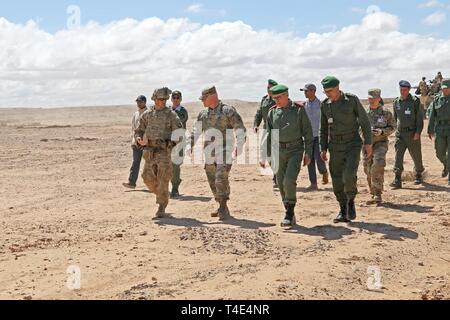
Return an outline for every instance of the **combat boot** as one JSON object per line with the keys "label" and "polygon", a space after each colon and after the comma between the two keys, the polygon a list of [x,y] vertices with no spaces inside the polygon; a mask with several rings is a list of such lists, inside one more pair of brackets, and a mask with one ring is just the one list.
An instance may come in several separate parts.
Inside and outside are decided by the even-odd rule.
{"label": "combat boot", "polygon": [[374,200],[375,204],[380,205],[382,204],[382,196],[380,192],[379,194],[375,195]]}
{"label": "combat boot", "polygon": [[414,185],[421,185],[423,182],[423,177],[421,173],[417,173],[415,177]]}
{"label": "combat boot", "polygon": [[337,217],[334,219],[334,223],[341,223],[350,222],[350,220],[348,218],[348,207],[347,203],[341,203],[340,206],[340,212],[339,212]]}
{"label": "combat boot", "polygon": [[158,219],[165,218],[166,216],[165,209],[166,211],[166,206],[160,205],[159,206],[158,211],[156,213],[156,218]]}
{"label": "combat boot", "polygon": [[394,181],[389,185],[395,190],[400,189],[402,189],[402,181],[401,174],[396,174]]}
{"label": "combat boot", "polygon": [[220,208],[219,206],[218,213],[219,219],[220,221],[224,221],[230,219],[231,217],[229,209],[227,205],[227,200],[222,200],[218,203],[220,203]]}
{"label": "combat boot", "polygon": [[349,200],[348,205],[348,219],[351,221],[356,220],[357,216],[355,204],[355,201],[353,200]]}
{"label": "combat boot", "polygon": [[176,186],[173,186],[172,188],[171,197],[172,199],[180,197],[179,190],[180,189]]}
{"label": "combat boot", "polygon": [[273,181],[273,187],[274,189],[278,189],[279,187],[277,180],[276,174],[275,176],[274,174]]}
{"label": "combat boot", "polygon": [[286,211],[286,215],[284,219],[281,223],[281,227],[292,227],[296,225],[295,208],[296,205],[294,204],[285,204]]}
{"label": "combat boot", "polygon": [[446,178],[449,174],[447,166],[445,166],[443,171],[442,174],[442,178]]}

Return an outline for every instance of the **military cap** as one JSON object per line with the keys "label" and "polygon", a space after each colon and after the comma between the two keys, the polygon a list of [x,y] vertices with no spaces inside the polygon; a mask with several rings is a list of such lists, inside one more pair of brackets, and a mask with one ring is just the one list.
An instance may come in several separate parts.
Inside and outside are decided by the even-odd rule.
{"label": "military cap", "polygon": [[283,85],[276,85],[270,89],[270,92],[274,95],[278,95],[283,93],[288,92],[289,88],[287,86]]}
{"label": "military cap", "polygon": [[317,89],[315,85],[310,83],[308,84],[307,84],[303,87],[305,88],[300,89],[300,91],[317,91]]}
{"label": "military cap", "polygon": [[172,92],[172,97],[178,97],[182,98],[182,93],[179,91],[177,90]]}
{"label": "military cap", "polygon": [[268,82],[269,87],[270,86],[275,86],[279,84],[274,80],[270,79],[269,79]]}
{"label": "military cap", "polygon": [[444,79],[442,82],[442,89],[449,89],[450,87],[450,78],[446,78],[448,79]]}
{"label": "military cap", "polygon": [[169,100],[172,92],[169,88],[165,87],[157,89],[153,92],[152,100],[161,99]]}
{"label": "military cap", "polygon": [[339,87],[340,82],[336,77],[332,76],[327,76],[327,77],[323,79],[321,83],[322,83],[324,89],[328,89],[337,87],[338,85]]}
{"label": "military cap", "polygon": [[399,85],[400,87],[411,88],[411,86],[410,82],[409,82],[405,80],[401,80],[399,83]]}
{"label": "military cap", "polygon": [[137,97],[136,102],[147,102],[147,98],[143,95],[141,95]]}
{"label": "military cap", "polygon": [[371,98],[375,99],[377,98],[381,98],[381,89],[373,88],[375,89],[370,89],[368,92],[368,97]]}
{"label": "military cap", "polygon": [[215,86],[210,86],[212,87],[208,87],[203,90],[202,93],[201,97],[198,99],[202,101],[205,100],[208,96],[212,95],[217,94],[217,90]]}

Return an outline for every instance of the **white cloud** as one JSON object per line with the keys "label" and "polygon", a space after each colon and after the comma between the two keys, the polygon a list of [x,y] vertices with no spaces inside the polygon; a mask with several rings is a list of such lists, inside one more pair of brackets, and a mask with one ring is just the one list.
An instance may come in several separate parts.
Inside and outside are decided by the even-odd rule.
{"label": "white cloud", "polygon": [[200,13],[202,11],[203,7],[203,5],[199,3],[195,3],[191,5],[187,8],[188,13],[189,12],[194,13]]}
{"label": "white cloud", "polygon": [[95,105],[132,103],[138,94],[151,95],[155,87],[166,86],[183,91],[185,100],[192,101],[197,99],[199,92],[205,85],[216,84],[223,98],[237,98],[256,101],[264,94],[267,78],[273,78],[291,87],[294,98],[302,98],[296,89],[308,82],[319,83],[324,76],[332,73],[341,79],[343,90],[365,96],[367,88],[378,86],[382,88],[385,96],[393,96],[397,94],[398,79],[407,79],[414,82],[424,75],[430,77],[440,69],[446,76],[449,72],[442,67],[450,65],[450,39],[436,39],[411,33],[405,34],[398,30],[399,18],[384,12],[377,12],[364,17],[361,23],[330,32],[310,34],[302,38],[290,33],[280,33],[264,30],[258,31],[240,21],[203,25],[194,23],[186,19],[172,19],[165,21],[155,18],[139,21],[127,19],[104,25],[90,23],[78,29],[61,31],[55,34],[47,33],[32,21],[24,25],[14,24],[0,17],[0,86],[0,106],[50,106]]}
{"label": "white cloud", "polygon": [[432,14],[431,14],[424,19],[423,18],[422,23],[428,26],[438,26],[442,24],[446,21],[447,16],[446,13],[442,12],[436,12]]}
{"label": "white cloud", "polygon": [[429,0],[429,1],[419,4],[418,8],[431,8],[440,7],[444,7],[446,6],[437,0]]}

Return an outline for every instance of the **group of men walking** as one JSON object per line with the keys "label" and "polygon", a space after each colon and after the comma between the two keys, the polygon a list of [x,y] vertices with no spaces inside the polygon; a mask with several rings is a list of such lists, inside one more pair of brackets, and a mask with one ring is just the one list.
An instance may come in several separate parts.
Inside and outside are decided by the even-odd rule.
{"label": "group of men walking", "polygon": [[[298,103],[290,99],[289,88],[272,80],[268,81],[267,94],[262,100],[255,117],[253,126],[256,133],[263,122],[262,148],[268,152],[261,157],[260,166],[264,168],[271,167],[274,172],[274,186],[279,189],[285,212],[281,226],[288,227],[296,224],[295,209],[297,202],[297,180],[302,166],[307,167],[311,184],[307,191],[318,191],[317,168],[322,177],[322,184],[327,185],[331,176],[334,194],[339,205],[339,211],[334,223],[349,222],[357,218],[355,199],[357,195],[357,174],[362,154],[365,173],[372,198],[368,204],[381,204],[384,185],[384,176],[390,136],[395,133],[395,178],[391,185],[394,189],[402,188],[403,161],[406,150],[410,153],[415,165],[415,185],[422,185],[424,168],[422,157],[421,134],[424,128],[424,113],[418,98],[410,93],[411,85],[407,80],[399,82],[400,96],[394,100],[393,113],[385,108],[380,89],[368,90],[369,110],[365,110],[357,96],[341,91],[340,82],[336,77],[330,76],[321,81],[326,98],[322,103],[316,96],[317,87],[310,83],[300,90],[305,93],[306,102]],[[154,106],[146,108],[145,97],[141,96],[137,98],[138,110],[133,119],[133,150],[134,160],[129,180],[124,186],[130,188],[136,187],[140,158],[144,158],[146,162],[142,176],[149,190],[156,194],[159,207],[156,216],[160,218],[164,217],[169,198],[169,182],[172,181],[172,197],[179,197],[180,173],[180,163],[173,164],[172,150],[185,139],[174,139],[173,131],[186,128],[188,117],[187,111],[181,105],[182,96],[180,91],[171,92],[168,88],[156,89],[153,95]],[[201,134],[205,134],[205,170],[210,187],[219,208],[210,215],[224,221],[232,216],[226,203],[230,200],[229,176],[234,158],[242,153],[246,140],[246,130],[242,118],[234,107],[224,104],[219,98],[215,86],[204,89],[200,98],[205,108],[198,116],[187,149],[190,155]],[[428,132],[430,139],[435,139],[436,155],[444,166],[442,177],[448,177],[450,138],[450,79],[444,79],[441,84],[443,91],[431,102]],[[173,105],[171,109],[165,105],[171,97]],[[235,132],[232,140],[226,132],[231,130]],[[180,157],[184,157],[183,148],[177,148]],[[215,135],[209,136],[210,129],[215,130]]]}

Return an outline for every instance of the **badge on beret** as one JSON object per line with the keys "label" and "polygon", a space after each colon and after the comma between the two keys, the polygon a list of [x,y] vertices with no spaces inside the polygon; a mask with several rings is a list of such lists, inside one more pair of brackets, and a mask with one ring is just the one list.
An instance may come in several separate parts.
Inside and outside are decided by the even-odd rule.
{"label": "badge on beret", "polygon": [[334,123],[334,122],[333,118],[329,118],[328,120],[328,124],[330,124],[330,125]]}
{"label": "badge on beret", "polygon": [[405,115],[411,115],[411,110],[406,110],[405,113]]}

